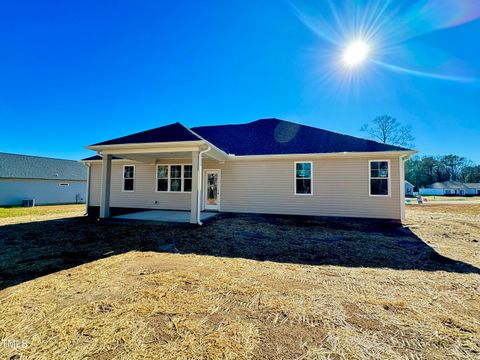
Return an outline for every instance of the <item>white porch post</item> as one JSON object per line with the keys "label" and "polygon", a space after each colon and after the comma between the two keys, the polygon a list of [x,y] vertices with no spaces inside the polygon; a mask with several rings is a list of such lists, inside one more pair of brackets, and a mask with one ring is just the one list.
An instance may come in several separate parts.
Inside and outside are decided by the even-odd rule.
{"label": "white porch post", "polygon": [[101,191],[100,214],[100,218],[108,218],[110,215],[110,193],[111,175],[111,171],[112,155],[102,155],[102,184]]}
{"label": "white porch post", "polygon": [[192,151],[192,181],[191,202],[191,206],[190,223],[194,224],[198,224],[198,210],[197,206],[198,202],[197,199],[199,188],[199,183],[198,185],[199,179],[198,175],[199,161],[199,151]]}

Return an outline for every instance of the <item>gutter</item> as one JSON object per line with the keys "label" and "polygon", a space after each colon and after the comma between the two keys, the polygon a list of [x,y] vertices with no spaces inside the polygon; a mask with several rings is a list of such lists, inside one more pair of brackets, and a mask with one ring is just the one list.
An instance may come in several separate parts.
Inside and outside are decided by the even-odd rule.
{"label": "gutter", "polygon": [[209,145],[208,148],[199,152],[198,155],[198,169],[197,180],[198,184],[197,195],[197,224],[201,226],[203,224],[201,220],[201,200],[202,178],[202,155],[212,149]]}

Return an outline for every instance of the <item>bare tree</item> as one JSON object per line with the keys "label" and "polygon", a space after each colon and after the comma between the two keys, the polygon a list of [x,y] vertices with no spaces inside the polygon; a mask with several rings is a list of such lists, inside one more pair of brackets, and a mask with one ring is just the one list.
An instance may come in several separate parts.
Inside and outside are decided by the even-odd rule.
{"label": "bare tree", "polygon": [[449,155],[441,156],[440,161],[443,163],[447,170],[447,172],[449,176],[449,180],[457,180],[459,179],[462,168],[463,168],[469,164],[470,164],[465,157],[463,157],[456,155],[451,154]]}
{"label": "bare tree", "polygon": [[414,139],[411,126],[402,125],[398,120],[388,115],[382,115],[373,119],[371,124],[364,124],[360,130],[365,132],[374,140],[387,144],[404,147],[414,147],[413,143]]}

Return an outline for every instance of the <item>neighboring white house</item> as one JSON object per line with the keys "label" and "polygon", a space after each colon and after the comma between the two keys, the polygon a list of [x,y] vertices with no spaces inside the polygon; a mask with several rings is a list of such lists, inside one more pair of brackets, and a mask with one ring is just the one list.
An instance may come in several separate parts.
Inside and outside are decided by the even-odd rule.
{"label": "neighboring white house", "polygon": [[420,188],[419,193],[421,195],[428,196],[426,195],[443,196],[469,196],[480,195],[480,183],[465,183],[457,181],[446,181],[444,182],[438,182],[425,186],[427,187]]}
{"label": "neighboring white house", "polygon": [[204,210],[232,212],[373,218],[400,221],[404,216],[404,163],[415,151],[276,119],[263,119],[244,124],[209,126],[190,128],[176,123],[92,145],[86,148],[96,151],[98,155],[82,160],[89,166],[88,211],[90,216],[105,218],[111,215],[154,209],[190,211],[190,223],[200,223],[200,212]]}
{"label": "neighboring white house", "polygon": [[407,181],[405,181],[405,196],[413,196],[414,194],[414,185]]}
{"label": "neighboring white house", "polygon": [[465,184],[470,190],[473,195],[475,195],[480,196],[480,183],[465,183]]}
{"label": "neighboring white house", "polygon": [[6,153],[0,153],[0,205],[21,205],[23,200],[29,200],[34,199],[36,204],[54,204],[81,203],[85,202],[87,178],[87,169],[85,165],[77,161],[50,158]]}

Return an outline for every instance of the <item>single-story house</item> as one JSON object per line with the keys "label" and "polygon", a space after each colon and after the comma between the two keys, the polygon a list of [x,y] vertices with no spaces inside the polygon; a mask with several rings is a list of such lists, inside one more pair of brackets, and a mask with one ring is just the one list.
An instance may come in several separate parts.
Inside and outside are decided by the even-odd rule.
{"label": "single-story house", "polygon": [[465,183],[466,186],[470,189],[470,193],[471,195],[475,195],[480,196],[480,183]]}
{"label": "single-story house", "polygon": [[398,221],[404,218],[404,163],[415,151],[277,119],[262,119],[253,122],[233,125],[204,126],[189,128],[177,122],[172,124],[98,143],[85,147],[98,153],[82,161],[89,167],[88,198],[88,214],[102,218],[149,209],[190,211],[190,223],[200,223],[200,212],[205,210],[227,212],[350,217],[388,219]]}
{"label": "single-story house", "polygon": [[456,181],[447,181],[443,182],[438,182],[428,185],[424,187],[419,189],[419,194],[425,196],[429,195],[438,196],[471,196],[480,195],[480,183],[467,183]]}
{"label": "single-story house", "polygon": [[85,165],[78,161],[5,153],[0,153],[0,205],[21,205],[23,200],[35,200],[35,204],[43,205],[51,204],[84,203],[86,196],[87,174],[87,169]]}
{"label": "single-story house", "polygon": [[414,185],[409,182],[410,181],[405,181],[405,196],[413,196],[414,194]]}

